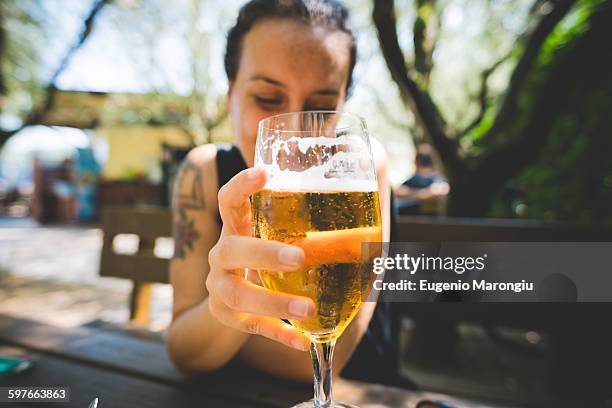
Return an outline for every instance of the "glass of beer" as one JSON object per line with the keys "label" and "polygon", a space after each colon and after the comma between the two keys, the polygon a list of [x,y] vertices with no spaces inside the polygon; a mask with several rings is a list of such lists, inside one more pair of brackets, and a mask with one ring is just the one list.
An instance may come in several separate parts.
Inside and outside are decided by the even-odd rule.
{"label": "glass of beer", "polygon": [[311,339],[311,354],[314,371],[314,400],[300,404],[295,407],[331,408],[352,406],[332,400],[332,358],[335,343],[357,313],[370,292],[374,279],[373,258],[380,255],[380,245],[367,245],[382,241],[382,225],[375,169],[365,121],[356,115],[331,111],[307,111],[283,114],[264,119],[260,122],[255,156],[255,166],[267,168],[268,179],[264,189],[253,195],[251,199],[254,235],[259,238],[284,242],[301,247],[305,253],[305,263],[300,270],[289,272],[258,270],[263,286],[271,290],[311,298],[315,305],[315,316],[302,320],[290,320],[291,324]]}

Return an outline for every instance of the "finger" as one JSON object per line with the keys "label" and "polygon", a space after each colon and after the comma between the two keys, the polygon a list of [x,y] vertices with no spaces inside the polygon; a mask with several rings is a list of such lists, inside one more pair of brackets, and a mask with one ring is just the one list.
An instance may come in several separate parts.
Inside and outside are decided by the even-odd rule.
{"label": "finger", "polygon": [[229,308],[236,311],[287,319],[300,320],[313,316],[315,309],[314,303],[310,298],[271,291],[263,287],[253,284],[241,277],[231,274],[225,273],[218,273],[210,284],[213,293],[217,297]]}
{"label": "finger", "polygon": [[242,316],[240,323],[243,331],[253,334],[257,334],[295,349],[302,351],[309,351],[311,343],[309,339],[302,333],[292,326],[282,321],[274,318],[247,314]]}
{"label": "finger", "polygon": [[247,268],[266,269],[277,271],[293,271],[300,267],[305,262],[305,255],[303,250],[298,247],[271,240],[265,240],[253,237],[234,235],[227,235],[222,237],[209,253],[209,260],[210,264],[223,269],[228,270]]}
{"label": "finger", "polygon": [[235,329],[246,333],[260,335],[283,344],[289,347],[302,351],[307,351],[310,346],[310,342],[307,337],[292,326],[276,318],[240,312],[235,311],[226,307],[219,302],[216,302],[211,299],[208,304],[214,316],[224,324]]}
{"label": "finger", "polygon": [[266,171],[262,168],[250,168],[240,172],[231,179],[219,190],[218,197],[219,211],[225,230],[230,233],[244,232],[245,229],[250,229],[250,225],[245,225],[245,220],[250,218],[250,205],[249,196],[263,188],[266,181]]}

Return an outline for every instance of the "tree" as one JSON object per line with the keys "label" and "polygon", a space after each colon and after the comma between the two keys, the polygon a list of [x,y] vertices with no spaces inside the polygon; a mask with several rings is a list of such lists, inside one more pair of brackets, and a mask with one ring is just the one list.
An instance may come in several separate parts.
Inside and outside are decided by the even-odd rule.
{"label": "tree", "polygon": [[[580,68],[596,61],[601,64],[601,53],[610,51],[605,39],[612,36],[610,25],[611,6],[609,1],[581,1],[571,0],[535,1],[531,13],[536,21],[532,29],[517,39],[511,54],[504,57],[482,72],[480,90],[478,94],[479,110],[473,121],[462,128],[447,122],[429,92],[429,76],[434,66],[435,30],[428,27],[439,24],[435,21],[435,0],[417,0],[417,20],[413,26],[414,50],[413,65],[408,65],[399,43],[394,0],[378,0],[374,3],[373,16],[384,58],[393,80],[398,86],[402,100],[414,116],[419,129],[434,146],[443,163],[452,188],[448,211],[450,215],[481,217],[487,215],[496,196],[505,184],[537,159],[546,145],[557,118],[571,95],[567,85],[576,81]],[[508,59],[517,59],[506,89],[497,103],[492,103],[488,93],[488,82],[491,75]],[[589,10],[587,21],[583,21],[584,30],[575,30],[573,37],[562,43],[554,44],[563,19],[577,6]]]}
{"label": "tree", "polygon": [[[4,12],[4,7],[0,7],[0,62],[4,60],[6,45],[6,36],[3,23],[5,19]],[[4,70],[2,69],[2,65],[0,65],[0,108],[2,110],[4,102],[4,98],[7,92],[6,85],[4,78]]]}
{"label": "tree", "polygon": [[[52,108],[53,102],[57,89],[56,82],[58,78],[66,68],[74,55],[84,44],[92,32],[96,19],[100,13],[104,6],[108,4],[111,0],[95,0],[90,10],[84,18],[82,26],[82,30],[74,44],[68,49],[53,72],[47,83],[42,90],[43,95],[41,99],[38,103],[34,103],[19,127],[11,130],[4,130],[0,129],[0,147],[4,144],[9,137],[26,127],[40,123],[44,116]],[[4,50],[6,45],[5,16],[5,8],[2,6],[0,14],[0,67],[4,68],[5,56]],[[0,73],[0,97],[4,97],[8,92],[5,85],[4,76]],[[30,18],[26,15],[21,18]]]}
{"label": "tree", "polygon": [[[212,73],[213,57],[213,47],[220,41],[221,23],[230,19],[221,18],[226,12],[224,5],[198,0],[191,0],[168,11],[167,2],[159,0],[148,0],[140,3],[138,8],[120,7],[112,20],[131,49],[139,49],[141,54],[131,53],[133,66],[141,70],[143,78],[149,78],[149,86],[151,90],[147,95],[156,106],[170,105],[178,101],[187,106],[187,112],[172,120],[172,124],[178,126],[189,136],[193,145],[210,142],[212,132],[222,124],[227,116],[225,101],[225,90],[221,91],[214,88],[215,77]],[[176,79],[171,79],[177,72],[167,72],[167,62],[157,54],[161,37],[176,39],[176,45],[184,56],[181,60],[183,69],[181,76],[188,84],[188,88],[176,89]]]}

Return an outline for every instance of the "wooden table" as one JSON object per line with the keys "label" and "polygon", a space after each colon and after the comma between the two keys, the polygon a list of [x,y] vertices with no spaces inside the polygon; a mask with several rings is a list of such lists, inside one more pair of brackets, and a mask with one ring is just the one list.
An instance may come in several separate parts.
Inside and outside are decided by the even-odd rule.
{"label": "wooden table", "polygon": [[[210,407],[244,408],[249,407],[289,407],[312,396],[312,386],[279,380],[247,368],[231,365],[213,374],[186,380],[177,372],[168,359],[163,341],[118,331],[87,328],[65,329],[0,315],[0,355],[29,358],[34,361],[34,368],[15,376],[0,378],[0,386],[66,386],[70,388],[70,402],[66,404],[47,404],[54,407],[86,407],[97,396],[100,400],[99,408],[124,407],[136,408],[163,407],[169,408]],[[334,394],[338,399],[356,404],[363,408],[381,408],[390,407],[413,408],[417,401],[427,398],[442,399],[454,403],[459,408],[491,408],[495,406],[471,402],[442,395],[408,391],[396,388],[344,380],[334,383]],[[10,406],[37,407],[42,404],[24,403]]]}

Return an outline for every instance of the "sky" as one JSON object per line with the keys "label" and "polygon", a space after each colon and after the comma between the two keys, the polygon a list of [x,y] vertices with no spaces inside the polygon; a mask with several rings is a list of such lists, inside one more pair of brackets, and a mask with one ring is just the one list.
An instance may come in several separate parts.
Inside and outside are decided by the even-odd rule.
{"label": "sky", "polygon": [[[86,43],[72,59],[69,66],[58,79],[59,88],[111,92],[145,92],[166,87],[171,91],[181,94],[188,94],[192,87],[189,62],[188,40],[185,31],[190,15],[191,0],[176,0],[172,2],[173,7],[164,8],[162,15],[150,7],[128,7],[132,3],[136,4],[141,2],[124,0],[117,3],[124,7],[106,6],[97,19],[95,28]],[[224,0],[221,8],[219,2],[202,1],[201,4],[208,9],[201,12],[199,18],[195,23],[199,33],[207,37],[211,51],[207,67],[213,80],[212,82],[217,92],[224,92],[227,84],[223,67],[223,49],[225,45],[225,34],[232,23],[242,2],[237,0]],[[216,7],[209,7],[211,3],[215,3]]]}

